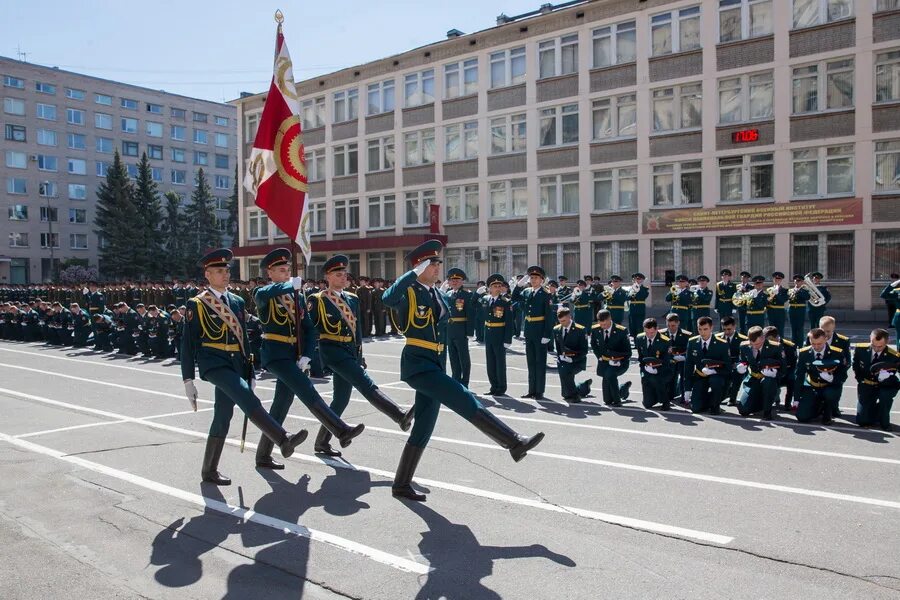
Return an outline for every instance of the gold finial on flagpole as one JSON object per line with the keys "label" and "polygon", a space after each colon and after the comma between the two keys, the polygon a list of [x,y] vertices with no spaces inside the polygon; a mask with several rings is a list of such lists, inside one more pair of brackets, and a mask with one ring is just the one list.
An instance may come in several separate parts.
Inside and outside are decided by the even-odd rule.
{"label": "gold finial on flagpole", "polygon": [[284,20],[284,16],[281,10],[277,9],[274,15],[274,18],[276,22],[280,25],[282,24]]}

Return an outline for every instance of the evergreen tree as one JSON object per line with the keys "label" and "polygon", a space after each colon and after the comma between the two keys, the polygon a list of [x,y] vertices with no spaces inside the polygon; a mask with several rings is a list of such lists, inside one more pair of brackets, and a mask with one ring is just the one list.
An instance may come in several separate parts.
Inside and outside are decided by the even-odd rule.
{"label": "evergreen tree", "polygon": [[179,195],[172,191],[165,193],[164,215],[160,229],[160,236],[162,248],[162,255],[165,261],[167,274],[173,277],[181,278],[192,272],[186,263],[185,248],[185,230],[184,217],[180,209],[181,200]]}
{"label": "evergreen tree", "polygon": [[134,193],[132,183],[117,150],[112,164],[107,171],[106,180],[100,184],[97,191],[98,201],[96,207],[95,232],[102,242],[99,246],[99,260],[101,270],[105,277],[120,279],[133,276],[135,263],[140,247],[134,242],[141,230],[141,221],[133,201]]}
{"label": "evergreen tree", "polygon": [[186,250],[185,255],[188,260],[188,264],[194,264],[209,250],[219,247],[221,243],[220,233],[216,225],[216,220],[213,203],[214,199],[208,181],[202,168],[197,171],[195,182],[195,188],[191,198],[191,202],[185,210],[186,238]]}
{"label": "evergreen tree", "polygon": [[235,169],[233,190],[227,208],[228,212],[227,231],[233,240],[237,239],[238,227],[238,170],[236,165]]}
{"label": "evergreen tree", "polygon": [[163,275],[167,268],[165,262],[160,260],[162,245],[159,231],[162,217],[162,208],[157,183],[153,181],[151,167],[146,153],[144,153],[138,166],[138,176],[135,183],[134,203],[137,211],[137,219],[140,225],[139,237],[133,241],[140,249],[134,268],[137,277],[144,277],[155,279]]}

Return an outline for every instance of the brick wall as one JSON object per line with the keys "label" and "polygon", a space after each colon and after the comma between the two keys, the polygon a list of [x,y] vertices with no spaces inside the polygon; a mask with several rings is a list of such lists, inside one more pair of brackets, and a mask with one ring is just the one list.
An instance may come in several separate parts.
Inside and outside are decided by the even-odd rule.
{"label": "brick wall", "polygon": [[434,164],[405,168],[403,170],[403,185],[406,186],[422,184],[434,183],[435,179],[435,168]]}
{"label": "brick wall", "polygon": [[764,37],[739,41],[718,45],[716,49],[717,69],[721,71],[767,63],[774,61],[774,35]]}
{"label": "brick wall", "polygon": [[827,52],[847,48],[852,48],[856,42],[855,19],[848,19],[832,23],[791,31],[789,35],[789,45],[791,58]]}
{"label": "brick wall", "polygon": [[650,138],[650,156],[655,157],[693,153],[699,153],[702,149],[702,132],[695,132],[681,133],[662,135],[656,135]]}
{"label": "brick wall", "polygon": [[477,95],[471,95],[465,97],[442,101],[442,111],[444,120],[459,118],[476,114],[478,110],[478,100]]}
{"label": "brick wall", "polygon": [[443,180],[448,181],[463,179],[478,178],[478,159],[472,159],[474,160],[458,161],[443,163]]}
{"label": "brick wall", "polygon": [[526,153],[518,153],[506,155],[490,157],[488,159],[488,176],[508,174],[523,173],[526,171]]}
{"label": "brick wall", "polygon": [[637,81],[636,70],[636,63],[629,63],[629,64],[613,66],[604,68],[596,69],[590,71],[590,92],[596,92],[627,87],[635,86]]}
{"label": "brick wall", "polygon": [[493,241],[512,240],[521,240],[527,238],[527,222],[524,220],[504,221],[490,221],[488,228],[489,240]]}
{"label": "brick wall", "polygon": [[542,80],[537,82],[537,101],[541,102],[576,96],[578,93],[578,74],[574,74]]}
{"label": "brick wall", "polygon": [[565,148],[546,150],[539,150],[537,153],[537,160],[538,170],[556,169],[561,168],[574,167],[578,166],[578,147],[567,147]]}
{"label": "brick wall", "polygon": [[393,188],[395,181],[395,173],[393,169],[391,170],[365,174],[366,191],[373,191]]}
{"label": "brick wall", "polygon": [[649,65],[650,81],[653,82],[696,75],[702,73],[702,50],[695,50],[697,51],[685,52],[667,56],[650,58]]}
{"label": "brick wall", "polygon": [[790,123],[790,137],[792,142],[855,135],[855,110],[850,110],[843,112],[811,115],[807,116],[792,117]]}
{"label": "brick wall", "polygon": [[387,131],[393,130],[394,126],[394,112],[390,112],[384,114],[367,117],[365,130],[367,135]]}
{"label": "brick wall", "polygon": [[519,85],[488,91],[488,110],[492,111],[524,105],[526,101],[526,92],[525,83]]}
{"label": "brick wall", "polygon": [[590,160],[591,164],[599,164],[629,160],[635,160],[637,156],[637,144],[636,140],[625,140],[605,143],[595,143],[590,145]]}
{"label": "brick wall", "polygon": [[636,211],[618,212],[591,216],[591,234],[595,236],[632,234],[638,234],[638,213]]}
{"label": "brick wall", "polygon": [[403,108],[402,126],[405,127],[420,125],[429,124],[434,122],[434,104],[412,108]]}

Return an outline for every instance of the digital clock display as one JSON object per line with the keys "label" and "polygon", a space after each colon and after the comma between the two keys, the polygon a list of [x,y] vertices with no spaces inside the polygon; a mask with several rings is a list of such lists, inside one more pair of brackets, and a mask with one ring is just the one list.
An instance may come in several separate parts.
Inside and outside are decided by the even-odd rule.
{"label": "digital clock display", "polygon": [[740,143],[755,142],[759,140],[759,129],[748,129],[737,131],[732,133],[732,143]]}

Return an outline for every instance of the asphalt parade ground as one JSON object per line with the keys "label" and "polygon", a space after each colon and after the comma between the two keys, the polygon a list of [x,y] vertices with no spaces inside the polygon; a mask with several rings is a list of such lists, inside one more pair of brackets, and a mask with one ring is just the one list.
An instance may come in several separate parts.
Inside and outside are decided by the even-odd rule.
{"label": "asphalt parade ground", "polygon": [[[195,414],[185,399],[178,364],[39,344],[0,343],[0,599],[210,598],[523,599],[674,598],[900,598],[900,407],[894,405],[894,433],[857,428],[853,423],[856,395],[851,375],[841,401],[844,417],[830,426],[797,423],[789,412],[770,422],[740,417],[732,406],[720,416],[692,415],[680,406],[666,413],[641,409],[637,368],[633,364],[625,378],[634,382],[628,403],[610,410],[596,396],[571,406],[561,401],[555,369],[548,370],[547,401],[520,400],[527,390],[524,346],[516,339],[508,361],[509,394],[484,403],[520,433],[546,432],[546,440],[519,464],[459,416],[443,409],[414,481],[429,492],[426,504],[392,499],[389,488],[406,436],[355,393],[344,419],[367,427],[338,460],[314,456],[311,443],[318,425],[298,400],[293,405],[286,429],[309,428],[310,437],[280,471],[257,470],[253,459],[259,433],[251,424],[246,451],[239,452],[242,413],[236,411],[220,468],[234,483],[221,488],[200,482],[200,468],[212,407],[212,387],[197,379],[201,407]],[[364,351],[372,378],[401,405],[410,406],[414,394],[399,378],[400,337],[368,341]],[[483,347],[472,342],[473,392],[488,390]],[[264,376],[256,391],[267,407],[274,391],[274,380]],[[331,381],[317,381],[327,401]]]}

